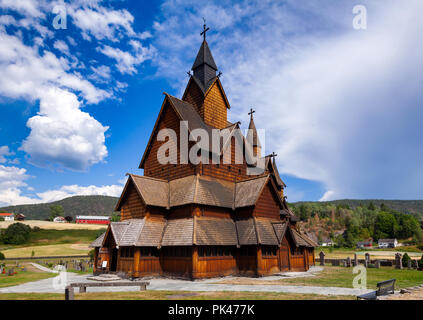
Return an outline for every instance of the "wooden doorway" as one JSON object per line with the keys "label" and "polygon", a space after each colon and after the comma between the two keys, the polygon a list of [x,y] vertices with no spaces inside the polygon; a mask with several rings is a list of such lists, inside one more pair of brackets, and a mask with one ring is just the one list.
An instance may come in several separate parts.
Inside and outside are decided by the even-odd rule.
{"label": "wooden doorway", "polygon": [[114,248],[112,249],[111,258],[110,271],[112,272],[116,272],[117,270],[117,265],[118,253],[118,249]]}
{"label": "wooden doorway", "polygon": [[279,258],[280,266],[279,266],[281,271],[288,271],[290,268],[289,249],[290,250],[288,242],[286,238],[284,238],[281,244],[281,246],[279,252]]}

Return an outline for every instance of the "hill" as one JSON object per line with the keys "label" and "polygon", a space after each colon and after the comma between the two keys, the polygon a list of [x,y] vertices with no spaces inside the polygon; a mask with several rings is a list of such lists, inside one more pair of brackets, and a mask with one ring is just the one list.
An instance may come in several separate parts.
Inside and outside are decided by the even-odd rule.
{"label": "hill", "polygon": [[50,214],[50,209],[48,208],[52,205],[60,205],[64,208],[65,216],[71,216],[74,218],[78,215],[111,215],[119,198],[114,197],[104,196],[74,196],[58,201],[49,203],[25,205],[12,206],[0,208],[0,212],[11,212],[16,214],[20,213],[25,215],[28,220],[43,220],[49,218]]}
{"label": "hill", "polygon": [[357,207],[362,206],[368,207],[370,203],[372,203],[379,208],[383,203],[386,207],[402,213],[411,214],[416,214],[419,216],[423,217],[423,200],[388,200],[376,199],[362,200],[346,199],[341,200],[337,200],[325,202],[300,202],[292,203],[295,207],[303,203],[314,203],[324,205],[346,205],[353,209]]}

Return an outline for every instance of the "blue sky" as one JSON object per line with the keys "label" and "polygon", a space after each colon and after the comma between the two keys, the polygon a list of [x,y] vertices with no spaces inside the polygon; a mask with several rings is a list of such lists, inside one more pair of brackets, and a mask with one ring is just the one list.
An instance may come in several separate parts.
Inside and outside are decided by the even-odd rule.
{"label": "blue sky", "polygon": [[[422,199],[422,138],[421,128],[423,89],[422,21],[423,3],[417,0],[401,1],[310,1],[205,1],[183,0],[150,1],[120,0],[111,1],[89,0],[62,1],[28,0],[0,0],[0,185],[0,205],[32,203],[58,200],[71,195],[101,194],[118,196],[122,190],[126,172],[141,173],[138,166],[163,100],[163,91],[180,97],[188,79],[186,73],[191,67],[201,42],[200,34],[204,16],[211,29],[208,40],[217,64],[223,75],[221,79],[232,107],[228,120],[241,121],[244,128],[248,125],[248,110],[252,105],[256,109],[255,124],[266,131],[266,153],[278,152],[277,162],[287,187],[288,201],[356,198]],[[353,28],[354,8],[359,3],[367,8],[367,27],[364,31]],[[53,23],[58,14],[55,9],[66,10],[66,29],[55,29]]]}

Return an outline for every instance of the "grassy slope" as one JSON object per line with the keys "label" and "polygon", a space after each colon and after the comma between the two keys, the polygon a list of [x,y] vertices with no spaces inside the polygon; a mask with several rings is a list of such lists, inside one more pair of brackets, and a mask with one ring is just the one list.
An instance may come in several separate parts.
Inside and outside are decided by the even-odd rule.
{"label": "grassy slope", "polygon": [[0,288],[5,287],[14,286],[25,283],[29,282],[36,281],[53,277],[58,275],[52,273],[34,272],[29,271],[25,272],[20,271],[15,275],[11,276],[5,275],[0,275]]}

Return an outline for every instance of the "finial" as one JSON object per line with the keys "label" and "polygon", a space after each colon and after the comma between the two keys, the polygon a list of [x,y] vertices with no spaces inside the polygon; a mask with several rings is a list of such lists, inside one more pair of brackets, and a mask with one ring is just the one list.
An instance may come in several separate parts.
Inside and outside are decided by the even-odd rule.
{"label": "finial", "polygon": [[191,71],[188,71],[187,74],[190,78],[192,76]]}
{"label": "finial", "polygon": [[254,111],[251,107],[250,110],[251,111],[247,114],[251,116],[251,121],[253,118],[253,114],[255,113],[255,109]]}
{"label": "finial", "polygon": [[221,77],[222,73],[220,70],[217,76],[219,79]]}
{"label": "finial", "polygon": [[272,156],[275,161],[275,157],[279,156],[274,152],[271,154],[271,158]]}
{"label": "finial", "polygon": [[203,18],[204,23],[203,28],[203,33],[202,31],[200,35],[202,35],[204,40],[205,42],[206,40],[206,32],[210,30],[211,29],[206,26],[206,21],[204,17]]}

